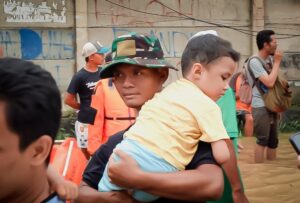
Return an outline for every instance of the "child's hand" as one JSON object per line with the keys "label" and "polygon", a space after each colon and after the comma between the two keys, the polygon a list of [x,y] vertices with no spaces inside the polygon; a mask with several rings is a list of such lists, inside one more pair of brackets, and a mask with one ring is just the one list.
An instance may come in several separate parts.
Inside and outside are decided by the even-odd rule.
{"label": "child's hand", "polygon": [[68,200],[75,200],[78,196],[78,186],[74,183],[68,180],[66,180],[62,179],[62,180],[52,186],[52,188],[58,195],[61,199]]}

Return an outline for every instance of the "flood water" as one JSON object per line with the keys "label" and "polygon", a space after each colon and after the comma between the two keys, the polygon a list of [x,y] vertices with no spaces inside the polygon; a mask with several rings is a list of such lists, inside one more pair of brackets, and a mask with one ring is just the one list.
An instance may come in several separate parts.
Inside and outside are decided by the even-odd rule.
{"label": "flood water", "polygon": [[273,161],[265,161],[265,163],[259,164],[254,164],[254,154],[255,138],[252,137],[248,138],[241,138],[241,142],[245,148],[239,155],[238,160],[245,188],[246,194],[251,203],[300,203],[300,171],[296,165],[296,154],[289,142],[288,138],[290,134],[281,134],[277,157],[277,160]]}

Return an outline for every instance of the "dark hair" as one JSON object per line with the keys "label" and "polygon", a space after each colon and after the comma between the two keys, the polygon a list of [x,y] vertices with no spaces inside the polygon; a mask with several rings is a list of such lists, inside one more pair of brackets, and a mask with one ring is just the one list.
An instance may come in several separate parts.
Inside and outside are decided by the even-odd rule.
{"label": "dark hair", "polygon": [[108,63],[112,62],[112,52],[110,52],[106,54],[105,58],[105,62]]}
{"label": "dark hair", "polygon": [[190,40],[187,45],[183,52],[182,56],[181,61],[182,72],[184,76],[186,75],[194,63],[198,62],[203,64],[205,65],[221,57],[227,56],[228,57],[232,58],[235,62],[239,61],[240,55],[237,51],[234,50],[229,42],[220,38],[220,37],[210,34],[205,34],[207,35],[198,36],[194,38],[190,39]]}
{"label": "dark hair", "polygon": [[89,62],[89,57],[85,57],[85,61],[86,63]]}
{"label": "dark hair", "polygon": [[59,129],[61,113],[61,100],[60,93],[55,81],[49,72],[46,71],[39,66],[24,60],[13,58],[4,58],[0,60],[0,101],[5,102],[5,115],[7,122],[8,128],[19,136],[20,144],[19,146],[21,151],[25,150],[33,142],[43,135],[49,135],[54,140]]}
{"label": "dark hair", "polygon": [[259,50],[263,49],[264,45],[264,43],[270,43],[272,40],[271,36],[275,34],[276,33],[272,30],[263,30],[259,32],[258,33],[256,37],[256,42]]}

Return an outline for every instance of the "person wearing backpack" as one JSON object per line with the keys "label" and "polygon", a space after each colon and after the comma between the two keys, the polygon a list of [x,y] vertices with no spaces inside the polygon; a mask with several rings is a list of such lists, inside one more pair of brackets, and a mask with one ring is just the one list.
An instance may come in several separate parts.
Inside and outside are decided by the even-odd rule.
{"label": "person wearing backpack", "polygon": [[278,146],[278,141],[277,118],[278,116],[276,112],[272,112],[266,108],[265,103],[263,99],[262,92],[266,93],[273,87],[276,81],[278,76],[280,63],[282,58],[282,52],[277,50],[277,42],[274,31],[270,30],[263,30],[258,33],[256,37],[256,41],[259,51],[257,56],[249,58],[247,74],[250,84],[253,88],[252,95],[252,104],[251,102],[253,116],[254,120],[254,134],[256,135],[255,158],[255,163],[260,163],[264,162],[264,153],[266,149],[266,160],[276,160],[276,150]]}
{"label": "person wearing backpack", "polygon": [[243,70],[234,74],[229,84],[235,94],[236,104],[236,113],[238,124],[238,130],[239,132],[243,131],[243,135],[247,137],[249,137],[253,135],[253,124],[252,109],[251,105],[252,99],[252,86],[250,86],[249,81],[246,74],[246,67],[248,63],[248,59],[247,59],[244,64]]}

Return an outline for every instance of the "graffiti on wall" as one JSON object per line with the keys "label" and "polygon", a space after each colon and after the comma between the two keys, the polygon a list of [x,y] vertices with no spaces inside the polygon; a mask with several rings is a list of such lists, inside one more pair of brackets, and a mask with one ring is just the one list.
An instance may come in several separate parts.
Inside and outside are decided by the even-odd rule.
{"label": "graffiti on wall", "polygon": [[61,5],[58,5],[58,3],[52,3],[52,5],[48,6],[46,1],[44,1],[39,4],[35,4],[31,2],[18,1],[14,0],[6,0],[8,1],[4,1],[4,13],[7,14],[6,21],[7,22],[47,22],[62,23],[66,23],[66,9],[65,0],[61,0]]}
{"label": "graffiti on wall", "polygon": [[[161,25],[168,26],[171,24],[174,26],[183,25],[195,26],[198,22],[200,25],[202,20],[215,21],[223,20],[237,24],[241,23],[248,25],[249,17],[241,11],[240,7],[248,6],[246,1],[236,1],[233,3],[229,0],[225,0],[220,3],[216,3],[215,1],[207,0],[162,0],[116,0],[112,1],[100,0],[94,0],[90,9],[94,9],[95,16],[91,16],[96,20],[96,24],[108,26],[112,25],[117,26],[134,26],[139,25],[156,26],[154,25],[163,26]],[[200,22],[193,21],[187,16],[193,16],[193,18],[200,19]],[[104,18],[108,20],[103,20]]]}
{"label": "graffiti on wall", "polygon": [[73,30],[61,30],[63,29],[55,30],[56,29],[47,30],[19,29],[13,29],[9,30],[0,30],[0,48],[3,52],[3,56],[20,58],[33,61],[35,63],[40,65],[51,73],[55,79],[61,90],[64,91],[72,77],[75,64],[74,41],[75,34]]}
{"label": "graffiti on wall", "polygon": [[0,46],[3,48],[4,56],[18,57],[27,60],[35,60],[40,59],[51,60],[74,59],[74,50],[73,46],[74,38],[74,32],[70,30],[42,30],[22,29],[17,30],[0,30]]}

